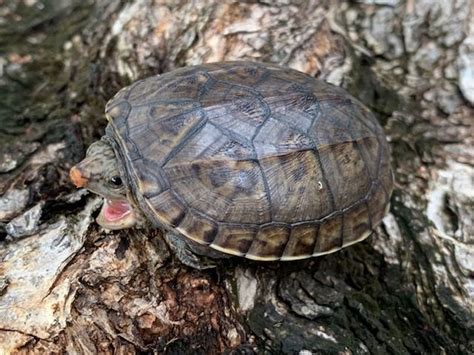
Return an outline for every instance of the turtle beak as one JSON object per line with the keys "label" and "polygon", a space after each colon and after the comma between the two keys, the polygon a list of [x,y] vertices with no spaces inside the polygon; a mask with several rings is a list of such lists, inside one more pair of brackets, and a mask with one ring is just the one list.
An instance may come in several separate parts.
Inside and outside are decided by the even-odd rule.
{"label": "turtle beak", "polygon": [[86,186],[88,182],[88,178],[86,178],[81,170],[78,166],[73,166],[70,171],[69,175],[71,180],[76,187],[81,188],[79,187],[84,187]]}

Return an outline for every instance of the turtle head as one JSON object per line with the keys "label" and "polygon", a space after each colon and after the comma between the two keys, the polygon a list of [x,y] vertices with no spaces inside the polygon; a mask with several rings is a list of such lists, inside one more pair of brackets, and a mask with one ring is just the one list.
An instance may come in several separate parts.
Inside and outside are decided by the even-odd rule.
{"label": "turtle head", "polygon": [[86,158],[70,169],[70,177],[73,183],[78,187],[83,187],[103,197],[104,199],[104,204],[97,219],[98,223],[105,228],[110,229],[121,229],[130,227],[136,224],[137,218],[137,214],[131,203],[127,197],[128,188],[121,177],[119,170],[118,161],[112,148],[107,142],[101,141],[97,141],[90,146],[86,153]]}

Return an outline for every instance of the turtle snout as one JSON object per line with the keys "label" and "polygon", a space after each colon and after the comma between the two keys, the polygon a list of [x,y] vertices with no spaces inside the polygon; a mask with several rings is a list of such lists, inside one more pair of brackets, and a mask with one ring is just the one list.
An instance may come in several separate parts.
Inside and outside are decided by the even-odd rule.
{"label": "turtle snout", "polygon": [[76,165],[71,168],[70,171],[69,175],[71,180],[76,187],[84,187],[86,186],[88,182],[88,178],[84,176],[84,174],[82,170]]}

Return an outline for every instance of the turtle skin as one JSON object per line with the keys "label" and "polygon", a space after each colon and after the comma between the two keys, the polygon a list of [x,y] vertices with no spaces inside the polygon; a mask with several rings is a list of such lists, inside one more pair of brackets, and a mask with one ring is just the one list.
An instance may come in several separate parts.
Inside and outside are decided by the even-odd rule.
{"label": "turtle skin", "polygon": [[107,126],[105,135],[111,143],[119,160],[122,176],[126,181],[137,204],[154,226],[166,229],[221,252],[257,260],[294,260],[330,253],[365,239],[381,221],[388,207],[393,185],[389,148],[383,130],[371,112],[344,90],[297,71],[273,65],[249,62],[224,62],[187,67],[141,80],[119,91],[106,107]]}

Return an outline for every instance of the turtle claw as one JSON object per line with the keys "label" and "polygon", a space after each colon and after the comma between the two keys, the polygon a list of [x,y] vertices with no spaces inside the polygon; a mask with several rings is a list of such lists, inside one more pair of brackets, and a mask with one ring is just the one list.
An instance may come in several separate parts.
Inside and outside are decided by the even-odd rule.
{"label": "turtle claw", "polygon": [[172,250],[174,254],[179,260],[183,264],[192,268],[200,270],[210,269],[216,267],[216,263],[210,258],[203,256],[199,256],[194,253],[191,249],[188,243],[183,238],[176,234],[169,232],[165,234],[165,238],[168,244]]}

